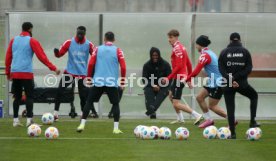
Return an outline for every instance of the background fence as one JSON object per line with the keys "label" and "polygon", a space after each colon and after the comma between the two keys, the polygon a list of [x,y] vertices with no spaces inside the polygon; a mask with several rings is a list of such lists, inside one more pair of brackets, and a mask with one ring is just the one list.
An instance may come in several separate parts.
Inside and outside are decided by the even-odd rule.
{"label": "background fence", "polygon": [[[87,13],[36,12],[11,12],[6,16],[7,32],[7,40],[19,34],[22,22],[27,21],[32,21],[34,25],[33,35],[41,42],[48,56],[52,62],[62,68],[66,66],[67,55],[60,59],[55,58],[53,52],[53,47],[59,47],[66,40],[73,37],[77,26],[84,25],[87,27],[87,38],[97,45],[101,43],[103,37],[103,33],[110,30],[114,32],[117,40],[116,45],[123,49],[125,54],[127,64],[128,74],[135,72],[141,76],[142,65],[149,59],[149,49],[153,46],[159,47],[162,55],[164,59],[169,60],[172,47],[168,44],[166,34],[170,29],[175,28],[179,30],[181,34],[180,39],[187,48],[195,66],[199,54],[194,49],[194,39],[201,34],[205,34],[209,36],[212,42],[210,46],[218,55],[222,49],[226,47],[229,42],[229,35],[233,32],[240,32],[243,44],[251,51],[255,70],[260,69],[275,69],[275,46],[273,46],[273,41],[276,34],[273,30],[276,26],[276,14],[266,13],[240,13],[230,14],[226,13],[220,14],[212,13],[208,14],[198,13],[172,13],[168,14],[160,13],[144,13],[140,14],[110,13],[101,14]],[[276,111],[274,107],[274,103],[276,88],[274,85],[274,78],[250,78],[250,83],[261,93],[259,102],[258,117],[267,118],[276,118]],[[126,89],[125,94],[121,102],[122,117],[144,117],[145,106],[144,103],[144,97],[139,95],[143,93],[142,87],[134,86],[136,87]],[[45,74],[51,73],[34,57],[35,78],[36,86],[40,87],[44,86],[43,79]],[[249,111],[249,101],[245,98],[237,95],[237,117],[242,118],[248,117]],[[160,108],[157,115],[166,118],[170,118],[174,116],[174,111],[170,103],[167,98]],[[193,90],[184,89],[185,100],[197,110],[200,110],[195,102],[193,93],[197,93],[198,87]],[[53,105],[43,104],[35,104],[35,114],[40,114],[53,110]],[[101,101],[101,107],[104,117],[109,111],[110,107],[108,99],[104,96]],[[67,115],[69,111],[69,104],[63,104],[61,107],[61,113]],[[79,112],[79,100],[76,95],[75,104]],[[9,108],[8,114],[12,114],[12,108]],[[9,95],[9,104],[11,105],[11,95]],[[220,103],[225,108],[223,99]]]}

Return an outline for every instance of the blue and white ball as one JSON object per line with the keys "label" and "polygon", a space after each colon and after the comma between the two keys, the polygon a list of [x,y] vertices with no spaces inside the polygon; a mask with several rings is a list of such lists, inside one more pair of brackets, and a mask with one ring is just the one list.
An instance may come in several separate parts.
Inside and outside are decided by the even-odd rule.
{"label": "blue and white ball", "polygon": [[41,120],[43,124],[49,125],[53,124],[54,120],[54,118],[53,114],[49,113],[44,113],[42,116]]}
{"label": "blue and white ball", "polygon": [[204,138],[211,139],[212,139],[216,138],[217,132],[217,128],[214,126],[209,126],[205,128],[203,132],[203,134]]}
{"label": "blue and white ball", "polygon": [[169,140],[171,137],[171,130],[167,127],[162,127],[159,129],[158,136],[159,138],[165,140]]}
{"label": "blue and white ball", "polygon": [[230,132],[229,128],[225,127],[220,127],[222,128],[219,128],[217,135],[219,139],[229,139],[231,136],[231,130]]}
{"label": "blue and white ball", "polygon": [[181,140],[187,140],[190,134],[190,133],[188,129],[184,127],[180,127],[178,128],[177,128],[175,132],[176,138],[176,139]]}
{"label": "blue and white ball", "polygon": [[146,127],[143,131],[141,135],[141,138],[145,140],[147,140],[154,139],[155,135],[155,133],[154,129],[150,128],[151,127]]}

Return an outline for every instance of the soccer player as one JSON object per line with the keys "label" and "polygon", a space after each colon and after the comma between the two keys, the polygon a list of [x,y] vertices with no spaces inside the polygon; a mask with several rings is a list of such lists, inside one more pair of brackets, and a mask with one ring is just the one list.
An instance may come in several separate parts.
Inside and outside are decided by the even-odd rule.
{"label": "soccer player", "polygon": [[162,84],[166,84],[170,80],[172,80],[171,87],[171,91],[169,95],[171,99],[174,108],[177,114],[177,120],[172,122],[171,123],[171,124],[178,123],[183,123],[184,121],[183,115],[182,115],[181,111],[187,112],[188,113],[192,115],[195,119],[194,125],[196,125],[200,123],[201,119],[203,119],[203,116],[192,109],[186,104],[181,104],[182,91],[184,87],[184,82],[187,77],[191,72],[192,70],[192,66],[186,50],[184,46],[182,45],[178,39],[179,35],[179,31],[173,29],[173,30],[169,31],[168,35],[168,39],[169,43],[173,46],[171,57],[172,71],[169,76],[164,79],[161,80]]}
{"label": "soccer player", "polygon": [[22,94],[23,87],[26,96],[26,100],[25,100],[27,112],[27,120],[26,125],[27,127],[33,123],[32,116],[33,118],[33,93],[34,87],[33,62],[32,60],[34,52],[38,59],[52,71],[56,71],[54,72],[59,75],[60,71],[48,59],[46,55],[43,50],[43,49],[38,40],[34,39],[32,36],[33,23],[29,22],[24,22],[22,25],[22,31],[20,35],[15,37],[11,40],[7,49],[5,61],[6,70],[5,72],[7,76],[8,80],[12,80],[12,88],[14,93],[13,110],[13,118],[14,116],[13,125],[14,127],[23,126],[20,122],[18,118],[19,105],[20,105]]}
{"label": "soccer player", "polygon": [[[54,53],[57,58],[59,58],[63,56],[68,52],[68,57],[67,66],[61,79],[59,83],[59,85],[55,101],[54,114],[55,121],[58,121],[58,113],[60,106],[60,100],[63,95],[64,90],[70,85],[70,84],[75,83],[75,79],[77,80],[78,84],[79,97],[80,99],[81,111],[83,111],[83,108],[85,104],[88,93],[88,88],[86,88],[83,82],[84,79],[87,75],[87,67],[89,56],[90,55],[92,55],[93,50],[94,46],[92,42],[91,42],[85,37],[86,33],[86,28],[83,26],[79,26],[78,28],[77,26],[76,36],[64,42],[60,49],[55,48]],[[97,115],[97,114],[94,108],[92,110],[92,114]]]}
{"label": "soccer player", "polygon": [[169,63],[161,57],[161,54],[159,49],[153,46],[150,50],[150,60],[149,60],[144,64],[142,73],[143,80],[145,85],[144,89],[145,99],[146,108],[147,110],[146,115],[150,116],[151,119],[156,119],[156,112],[168,95],[169,93],[169,85],[164,87],[160,87],[158,83],[159,78],[167,77],[171,72],[171,68]]}
{"label": "soccer player", "polygon": [[[114,125],[113,134],[119,134],[123,132],[119,128],[119,120],[120,116],[119,99],[118,89],[119,85],[122,90],[124,89],[124,81],[126,73],[126,66],[124,56],[122,50],[113,44],[115,40],[115,36],[113,32],[105,32],[104,44],[96,48],[92,55],[89,62],[88,69],[88,77],[91,77],[93,74],[93,86],[89,89],[89,93],[84,109],[81,121],[81,123],[78,127],[76,132],[81,132],[84,130],[87,117],[89,113],[91,106],[93,106],[93,102],[98,102],[103,93],[106,92],[113,109],[114,121]],[[119,65],[121,69],[121,81],[120,83],[119,76]]]}
{"label": "soccer player", "polygon": [[[204,67],[205,71],[205,72],[209,78],[207,84],[204,88],[201,89],[196,98],[199,105],[204,113],[203,116],[205,120],[202,124],[199,125],[200,128],[204,128],[214,124],[214,122],[210,115],[209,109],[211,110],[220,116],[226,118],[227,116],[226,112],[218,106],[218,104],[223,94],[222,88],[220,86],[222,76],[221,75],[218,68],[218,59],[215,53],[211,50],[208,47],[211,42],[207,36],[203,35],[202,35],[197,38],[196,43],[196,47],[199,53],[201,54],[199,58],[197,66],[195,68],[191,74],[187,77],[186,82],[190,82],[192,78],[197,76]],[[209,104],[206,103],[205,100],[208,96],[209,98]]]}
{"label": "soccer player", "polygon": [[255,120],[257,109],[258,95],[254,88],[248,83],[248,76],[252,70],[252,61],[250,52],[242,46],[241,39],[239,33],[232,33],[230,36],[230,43],[221,53],[219,59],[219,69],[223,77],[228,81],[226,86],[224,89],[224,94],[227,111],[228,117],[228,121],[231,133],[231,138],[236,140],[235,123],[235,95],[237,92],[245,96],[250,99],[250,106],[251,118],[250,122],[249,127],[259,127],[260,125]]}

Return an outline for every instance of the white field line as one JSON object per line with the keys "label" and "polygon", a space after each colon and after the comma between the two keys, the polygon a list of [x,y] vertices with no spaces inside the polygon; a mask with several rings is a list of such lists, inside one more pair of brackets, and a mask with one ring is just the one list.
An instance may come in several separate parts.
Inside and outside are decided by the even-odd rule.
{"label": "white field line", "polygon": [[[133,137],[134,138],[82,138],[72,137],[68,137],[62,138],[62,137],[55,140],[49,140],[49,141],[67,140],[128,140],[147,141],[158,141],[162,142],[173,141],[180,141],[174,138],[169,139],[171,140],[159,140],[161,139],[155,140],[144,140]],[[43,137],[37,137],[33,138],[29,137],[25,136],[27,137],[0,137],[0,140],[47,140],[49,139],[47,139]],[[221,140],[221,142],[230,141],[234,141],[232,142],[239,141],[249,141],[246,139],[239,139],[231,140],[227,139],[229,140]],[[187,140],[182,142],[196,142],[194,143],[200,142],[204,143],[204,140]],[[273,141],[276,139],[268,139],[262,140],[262,139],[260,140],[261,142],[266,141]],[[220,140],[218,139],[212,139],[215,140]],[[257,142],[259,142],[258,140]]]}

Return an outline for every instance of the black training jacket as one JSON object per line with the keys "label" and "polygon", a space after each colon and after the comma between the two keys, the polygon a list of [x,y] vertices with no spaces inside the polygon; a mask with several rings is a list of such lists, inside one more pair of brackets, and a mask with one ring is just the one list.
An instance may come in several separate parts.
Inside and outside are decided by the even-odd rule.
{"label": "black training jacket", "polygon": [[221,53],[219,57],[219,69],[223,77],[227,79],[229,82],[229,74],[232,74],[232,80],[238,82],[240,86],[240,87],[244,87],[248,85],[248,80],[247,82],[248,76],[252,70],[252,61],[250,52],[245,48],[244,48],[240,42],[235,42],[230,43]]}
{"label": "black training jacket", "polygon": [[[161,57],[159,49],[153,47],[150,52],[150,60],[145,63],[143,67],[142,75],[146,80],[147,78],[148,84],[145,86],[149,87],[151,86],[150,79],[149,79],[152,73],[155,76],[153,77],[157,77],[154,82],[155,85],[158,85],[158,79],[162,78],[163,77],[167,77],[171,72],[171,68],[170,64]],[[152,58],[152,56],[153,52],[157,52],[159,56],[159,61],[157,63],[153,63]],[[143,79],[143,83],[145,84],[145,82]]]}

